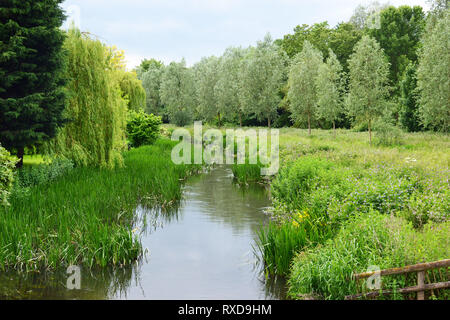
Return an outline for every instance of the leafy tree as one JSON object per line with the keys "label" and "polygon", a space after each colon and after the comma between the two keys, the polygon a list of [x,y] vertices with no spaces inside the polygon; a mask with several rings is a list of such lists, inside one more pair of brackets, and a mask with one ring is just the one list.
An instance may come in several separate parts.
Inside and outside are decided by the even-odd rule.
{"label": "leafy tree", "polygon": [[347,98],[347,104],[349,115],[354,117],[358,120],[367,121],[368,123],[370,142],[372,145],[372,125],[374,120],[383,114],[386,106],[386,99],[389,92],[388,84],[389,68],[389,63],[380,46],[376,40],[366,35],[358,43],[355,47],[354,52],[349,61],[349,93]]}
{"label": "leafy tree", "polygon": [[332,31],[329,41],[329,48],[334,52],[343,68],[344,72],[348,72],[348,61],[353,51],[354,47],[362,37],[362,32],[356,28],[353,24],[349,23],[340,23]]}
{"label": "leafy tree", "polygon": [[13,183],[14,178],[14,174],[13,170],[16,164],[16,160],[12,160],[8,151],[0,145],[0,205],[8,205],[8,200]]}
{"label": "leafy tree", "polygon": [[119,72],[118,77],[119,85],[122,92],[122,96],[127,102],[129,110],[140,111],[145,109],[146,101],[146,92],[142,85],[142,81],[138,79],[135,72]]}
{"label": "leafy tree", "polygon": [[65,58],[62,48],[64,41],[64,35],[60,28],[65,18],[63,11],[60,6],[63,1],[33,0],[2,0],[0,7],[0,142],[8,149],[16,148],[19,161],[17,166],[22,167],[25,147],[43,142],[55,136],[58,128],[65,123],[63,112],[65,106],[64,79],[63,75]]}
{"label": "leafy tree", "polygon": [[160,117],[153,115],[149,115],[141,110],[138,112],[132,110],[128,112],[127,129],[127,135],[131,145],[134,147],[139,147],[143,145],[150,145],[154,143],[157,139],[159,135],[160,126],[162,122]]}
{"label": "leafy tree", "polygon": [[288,83],[288,93],[287,97],[289,102],[289,107],[292,114],[293,121],[298,122],[306,119],[308,123],[308,129],[310,135],[311,133],[311,120],[316,114],[318,99],[316,83],[319,67],[323,62],[323,58],[321,52],[314,48],[312,44],[307,41],[305,41],[302,52],[297,55],[291,65]]}
{"label": "leafy tree", "polygon": [[118,84],[116,72],[123,72],[115,68],[108,58],[109,49],[98,40],[93,40],[75,28],[68,31],[68,36],[64,46],[68,53],[68,63],[67,76],[70,80],[67,86],[69,98],[66,114],[71,121],[58,134],[55,140],[48,145],[53,152],[71,160],[77,165],[84,165],[104,167],[112,167],[122,164],[122,152],[126,145],[125,136],[126,116],[127,106]]}
{"label": "leafy tree", "polygon": [[390,64],[390,82],[395,85],[395,93],[399,96],[399,84],[402,76],[410,61],[417,62],[417,55],[421,37],[425,24],[425,14],[420,6],[411,7],[407,6],[401,6],[397,8],[391,6],[380,11],[380,24],[379,28],[373,28],[368,30],[368,34],[377,40],[386,55],[388,56]]}
{"label": "leafy tree", "polygon": [[136,73],[137,73],[139,79],[143,80],[142,78],[143,74],[153,69],[153,70],[157,69],[159,70],[163,68],[164,66],[164,64],[162,62],[155,59],[144,59],[141,63],[136,69]]}
{"label": "leafy tree", "polygon": [[333,128],[336,135],[336,123],[343,111],[343,95],[344,87],[342,66],[336,56],[330,48],[329,57],[326,62],[319,65],[316,81],[317,100],[317,116],[333,123]]}
{"label": "leafy tree", "polygon": [[278,41],[278,42],[285,51],[290,58],[294,58],[296,55],[302,51],[305,41],[307,41],[321,51],[323,56],[327,57],[329,46],[330,40],[332,36],[332,31],[329,27],[328,22],[324,22],[320,23],[317,23],[311,26],[304,24],[300,26],[300,25],[294,28],[294,34],[285,35],[283,39]]}
{"label": "leafy tree", "polygon": [[420,93],[419,100],[419,111],[421,120],[424,126],[437,130],[448,132],[450,121],[450,109],[449,105],[450,97],[450,50],[449,46],[450,42],[450,9],[443,16],[435,21],[430,20],[423,41],[423,46],[420,54],[417,75],[418,89]]}
{"label": "leafy tree", "polygon": [[266,35],[263,41],[258,42],[257,47],[250,50],[241,64],[240,80],[240,102],[246,113],[253,113],[259,121],[267,120],[268,126],[271,127],[272,120],[276,119],[278,106],[281,100],[280,91],[282,89],[285,69],[285,62],[287,58],[284,52],[280,50],[278,46],[274,44],[270,35]]}
{"label": "leafy tree", "polygon": [[181,126],[188,124],[193,119],[194,113],[196,92],[195,91],[194,78],[192,70],[187,68],[184,58],[180,63],[172,62],[166,67],[162,76],[160,95],[161,101],[165,106],[166,112],[171,122]]}
{"label": "leafy tree", "polygon": [[242,119],[244,111],[239,99],[240,81],[239,77],[241,64],[246,53],[244,49],[240,48],[228,48],[221,58],[218,73],[218,79],[214,89],[217,102],[217,106],[219,110],[227,119],[231,120],[238,116],[240,125],[242,127]]}
{"label": "leafy tree", "polygon": [[197,111],[201,118],[210,122],[218,116],[219,128],[221,124],[221,111],[218,107],[217,100],[214,89],[218,80],[218,75],[219,59],[213,56],[208,58],[204,58],[194,66],[195,80],[195,84],[197,96]]}
{"label": "leafy tree", "polygon": [[358,5],[349,21],[352,24],[359,29],[364,29],[373,27],[374,22],[378,17],[378,15],[381,11],[389,6],[389,3],[382,4],[378,1],[374,1],[366,6],[362,5]]}
{"label": "leafy tree", "polygon": [[142,83],[146,93],[146,106],[145,110],[148,114],[152,114],[163,116],[164,111],[163,105],[160,98],[160,90],[163,72],[164,72],[164,66],[159,67],[155,65],[151,65],[146,72],[141,75]]}
{"label": "leafy tree", "polygon": [[422,129],[418,112],[417,91],[417,79],[416,75],[417,71],[417,65],[414,63],[410,63],[410,65],[406,68],[405,73],[400,85],[401,97],[400,124],[410,132],[416,132]]}

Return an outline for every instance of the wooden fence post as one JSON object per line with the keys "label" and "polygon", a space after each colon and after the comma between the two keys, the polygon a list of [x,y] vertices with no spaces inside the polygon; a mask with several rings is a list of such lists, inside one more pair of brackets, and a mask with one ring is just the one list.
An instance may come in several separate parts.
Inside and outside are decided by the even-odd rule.
{"label": "wooden fence post", "polygon": [[[418,284],[417,282],[418,288],[423,289],[424,287],[425,281],[424,283],[425,277],[425,271],[420,271],[417,273],[418,279]],[[417,300],[424,300],[425,298],[425,296],[424,291],[418,291],[417,294]]]}

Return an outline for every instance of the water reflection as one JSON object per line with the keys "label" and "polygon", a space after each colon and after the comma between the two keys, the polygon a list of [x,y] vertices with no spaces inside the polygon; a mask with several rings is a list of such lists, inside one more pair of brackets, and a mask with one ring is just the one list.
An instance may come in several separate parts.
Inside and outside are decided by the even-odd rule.
{"label": "water reflection", "polygon": [[219,167],[206,174],[189,179],[183,190],[184,198],[179,207],[168,210],[150,210],[140,206],[136,210],[135,229],[141,236],[143,246],[149,251],[134,267],[100,270],[82,270],[82,290],[69,291],[65,288],[67,276],[64,272],[54,273],[36,273],[28,274],[6,273],[0,274],[0,299],[279,299],[285,297],[285,284],[283,279],[265,279],[252,246],[257,229],[269,219],[263,211],[271,204],[267,192],[262,186],[251,186],[242,188],[232,183],[233,177],[230,169]]}

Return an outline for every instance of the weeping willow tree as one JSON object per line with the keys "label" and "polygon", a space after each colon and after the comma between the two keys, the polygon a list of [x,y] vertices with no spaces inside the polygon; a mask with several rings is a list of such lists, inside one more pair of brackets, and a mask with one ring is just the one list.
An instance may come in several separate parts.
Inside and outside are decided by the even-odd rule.
{"label": "weeping willow tree", "polygon": [[137,74],[134,72],[119,72],[119,83],[123,98],[127,100],[128,108],[130,110],[137,111],[144,110],[146,105],[146,92],[142,84],[142,81],[137,78]]}
{"label": "weeping willow tree", "polygon": [[127,101],[123,99],[117,76],[121,71],[111,62],[109,49],[99,41],[93,39],[76,29],[70,29],[65,44],[65,48],[68,53],[68,60],[67,77],[69,81],[67,86],[68,96],[66,115],[71,120],[58,134],[56,138],[51,144],[52,151],[73,161],[77,165],[88,166],[107,167],[111,168],[117,165],[122,165],[123,161],[121,154],[126,145],[125,134],[126,123]]}

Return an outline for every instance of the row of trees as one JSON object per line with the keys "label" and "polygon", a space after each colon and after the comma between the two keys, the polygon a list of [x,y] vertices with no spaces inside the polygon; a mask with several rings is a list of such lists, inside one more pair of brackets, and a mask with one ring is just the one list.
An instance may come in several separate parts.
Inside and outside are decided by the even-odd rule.
{"label": "row of trees", "polygon": [[[448,131],[448,81],[449,59],[444,59],[448,54],[448,22],[446,5],[436,4],[436,8],[426,17],[421,7],[402,6],[398,8],[374,4],[368,7],[358,7],[350,21],[331,29],[326,22],[309,26],[305,25],[296,27],[294,33],[276,41],[267,36],[254,47],[244,48],[228,48],[221,57],[208,57],[189,68],[184,60],[179,63],[173,62],[167,66],[155,60],[145,60],[137,70],[138,76],[143,82],[147,97],[146,110],[166,117],[169,121],[183,126],[195,119],[215,121],[220,125],[224,121],[242,124],[265,124],[289,125],[331,127],[346,126],[355,121],[365,121],[370,128],[376,118],[383,114],[410,131],[429,129]],[[432,79],[421,81],[427,72]]]}

